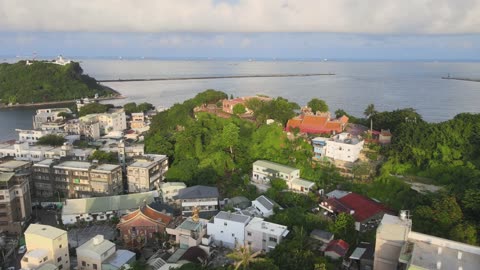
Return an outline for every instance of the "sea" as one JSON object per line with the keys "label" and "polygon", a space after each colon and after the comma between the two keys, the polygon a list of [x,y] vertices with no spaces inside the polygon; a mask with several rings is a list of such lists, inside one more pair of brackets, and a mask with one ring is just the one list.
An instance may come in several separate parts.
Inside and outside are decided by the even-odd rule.
{"label": "sea", "polygon": [[[325,73],[334,73],[334,76],[225,78],[217,79],[175,80],[124,82],[110,82],[105,84],[121,93],[127,98],[105,102],[120,105],[129,102],[148,102],[160,108],[166,108],[190,98],[207,89],[220,90],[236,97],[260,94],[276,97],[284,97],[303,106],[312,98],[319,98],[326,101],[332,112],[340,108],[355,116],[362,116],[367,105],[373,103],[378,111],[413,108],[427,121],[432,122],[446,121],[463,112],[480,113],[480,82],[441,79],[442,76],[480,78],[480,62],[438,62],[408,61],[404,62],[346,61],[294,61],[202,60],[163,60],[131,59],[127,60],[111,59],[79,59],[85,73],[99,80],[120,79],[176,78],[251,75]],[[35,109],[0,109],[0,142],[16,138],[15,129],[32,129],[32,119]]]}

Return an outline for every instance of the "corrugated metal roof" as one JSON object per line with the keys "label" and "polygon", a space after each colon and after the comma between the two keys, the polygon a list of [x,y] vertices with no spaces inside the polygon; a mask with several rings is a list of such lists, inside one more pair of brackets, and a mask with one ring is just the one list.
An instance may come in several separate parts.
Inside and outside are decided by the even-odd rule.
{"label": "corrugated metal roof", "polygon": [[62,215],[74,215],[88,213],[92,213],[112,211],[127,210],[131,209],[136,208],[142,205],[146,202],[148,204],[153,202],[158,195],[157,191],[152,191],[148,192],[123,195],[101,197],[78,199],[68,199],[65,204],[62,210]]}
{"label": "corrugated metal roof", "polygon": [[254,162],[253,165],[260,166],[265,168],[274,170],[280,172],[288,174],[290,174],[298,169],[284,165],[268,161],[264,160],[258,160]]}

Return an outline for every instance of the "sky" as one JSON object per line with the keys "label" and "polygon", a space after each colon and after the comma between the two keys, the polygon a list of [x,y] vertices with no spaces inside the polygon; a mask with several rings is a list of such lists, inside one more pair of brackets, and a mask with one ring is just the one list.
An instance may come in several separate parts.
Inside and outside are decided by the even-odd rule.
{"label": "sky", "polygon": [[0,0],[0,57],[20,56],[25,57],[52,57],[60,54],[71,57],[125,57],[190,58],[328,59],[373,60],[480,60],[480,0],[249,0],[101,0],[44,0],[40,1],[22,0]]}

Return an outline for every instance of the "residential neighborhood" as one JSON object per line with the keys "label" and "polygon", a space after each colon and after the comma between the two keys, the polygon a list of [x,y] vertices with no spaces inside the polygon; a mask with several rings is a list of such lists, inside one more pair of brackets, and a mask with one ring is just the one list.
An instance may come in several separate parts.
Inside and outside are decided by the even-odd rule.
{"label": "residential neighborhood", "polygon": [[[303,234],[305,247],[333,269],[409,269],[413,266],[428,269],[429,264],[448,266],[444,269],[474,269],[475,261],[480,259],[480,248],[412,231],[412,221],[407,211],[396,212],[383,202],[348,189],[339,189],[342,185],[328,186],[312,176],[312,170],[338,170],[338,178],[346,168],[358,175],[358,166],[379,161],[370,156],[390,143],[392,134],[389,130],[373,131],[364,128],[362,133],[357,125],[348,126],[348,116],[332,119],[329,113],[312,113],[310,108],[304,107],[299,115],[289,120],[286,128],[269,119],[267,127],[279,130],[298,152],[304,147],[310,150],[302,152],[310,163],[297,168],[274,157],[273,160],[256,159],[248,166],[250,171],[243,174],[243,185],[253,187],[251,191],[229,196],[227,190],[237,187],[191,182],[172,177],[170,156],[146,151],[142,138],[147,130],[152,113],[132,113],[127,116],[123,108],[115,108],[106,113],[85,115],[77,119],[66,115],[73,113],[68,108],[38,110],[33,119],[37,129],[29,131],[19,130],[19,140],[12,143],[12,154],[8,142],[4,144],[0,166],[3,205],[0,209],[0,228],[4,234],[26,243],[20,247],[25,250],[19,262],[22,269],[109,269],[116,270],[141,265],[153,270],[176,268],[189,264],[217,267],[234,264],[236,252],[249,252],[256,256],[269,257],[278,246],[287,245]],[[223,114],[234,116],[237,104],[248,107],[256,97],[235,98],[221,101]],[[313,225],[289,226],[294,211],[303,211]],[[429,249],[439,254],[456,252],[459,263],[454,265],[430,254]],[[42,138],[59,137],[60,146],[43,144]],[[255,113],[254,107],[245,111],[250,116],[238,115],[248,122]],[[46,129],[45,124],[55,122],[59,128]],[[195,110],[199,117],[212,117],[201,110]],[[80,110],[96,103],[90,101],[81,105]],[[260,97],[258,102],[271,102],[270,98]],[[234,148],[227,147],[229,155],[234,155]],[[301,208],[306,201],[312,208]],[[468,262],[460,263],[463,258],[469,258]],[[5,262],[16,263],[4,257]]]}

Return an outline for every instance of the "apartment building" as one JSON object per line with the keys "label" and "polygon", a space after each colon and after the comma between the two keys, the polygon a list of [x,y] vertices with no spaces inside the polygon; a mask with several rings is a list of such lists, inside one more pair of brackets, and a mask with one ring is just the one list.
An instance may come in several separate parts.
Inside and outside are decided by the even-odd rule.
{"label": "apartment building", "polygon": [[286,226],[264,221],[262,218],[254,217],[248,224],[245,228],[245,240],[247,245],[249,245],[254,252],[262,250],[262,251],[267,252],[271,251],[273,249],[288,235],[289,231]]}
{"label": "apartment building", "polygon": [[30,170],[31,162],[15,161],[10,161],[0,164],[0,230],[15,233],[22,233],[22,223],[26,221],[30,218],[31,210],[30,184],[31,176]]}
{"label": "apartment building", "polygon": [[50,197],[62,194],[69,198],[79,198],[95,196],[103,196],[120,194],[123,190],[121,165],[105,164],[100,165],[85,161],[70,161],[60,162],[50,159],[46,159],[41,162],[34,164],[32,169],[33,173],[32,177],[35,188],[35,196],[42,197]]}
{"label": "apartment building", "polygon": [[55,158],[58,159],[64,157],[69,157],[76,160],[85,160],[94,150],[90,148],[82,149],[74,149],[71,144],[67,143],[59,147],[48,146],[38,145],[29,145],[28,142],[16,142],[14,143],[6,143],[0,144],[0,158],[5,157],[13,157],[17,160],[30,161],[40,161],[46,159],[51,159]]}
{"label": "apartment building", "polygon": [[60,120],[64,120],[64,117],[59,115],[62,113],[67,113],[71,114],[73,112],[68,108],[49,108],[45,109],[37,109],[36,114],[33,118],[33,128],[36,129],[41,129],[43,124],[45,123],[56,122]]}
{"label": "apartment building", "polygon": [[127,124],[125,112],[121,109],[117,110],[110,111],[106,113],[96,114],[90,114],[79,118],[79,121],[89,123],[98,122],[99,124],[101,134],[106,134],[113,131],[122,131],[127,129]]}
{"label": "apartment building", "polygon": [[100,138],[100,123],[96,117],[89,117],[87,116],[80,119],[73,119],[66,122],[65,129],[65,133],[83,136],[87,139],[92,140],[96,140]]}
{"label": "apartment building", "polygon": [[245,228],[252,217],[233,213],[229,212],[221,211],[207,223],[207,231],[208,235],[212,236],[212,239],[216,245],[222,246],[230,248],[234,248],[240,245],[244,245],[245,232]]}
{"label": "apartment building", "polygon": [[36,144],[41,137],[52,134],[56,134],[56,131],[52,130],[31,130],[15,129],[15,130],[18,134],[18,142],[26,142],[30,145],[32,145]]}
{"label": "apartment building", "polygon": [[477,269],[480,264],[480,247],[466,244],[433,236],[415,232],[411,230],[412,222],[409,218],[408,211],[401,211],[400,216],[396,216],[385,214],[377,231],[376,238],[374,262],[374,269],[383,270],[406,269],[410,270],[417,269],[453,269],[472,270]]}
{"label": "apartment building", "polygon": [[165,178],[165,174],[168,169],[168,160],[167,156],[163,155],[158,155],[148,154],[141,157],[136,157],[133,162],[127,166],[127,172],[128,192],[143,192],[159,188],[161,181]]}
{"label": "apartment building", "polygon": [[52,264],[60,270],[66,270],[70,269],[70,262],[68,244],[68,235],[66,231],[48,225],[36,224],[31,224],[25,232],[25,238],[27,250],[21,261],[21,265],[22,269],[37,269],[46,264]]}
{"label": "apartment building", "polygon": [[144,128],[146,124],[145,121],[145,116],[143,112],[139,113],[132,113],[131,116],[132,118],[130,124],[131,129],[140,129]]}

